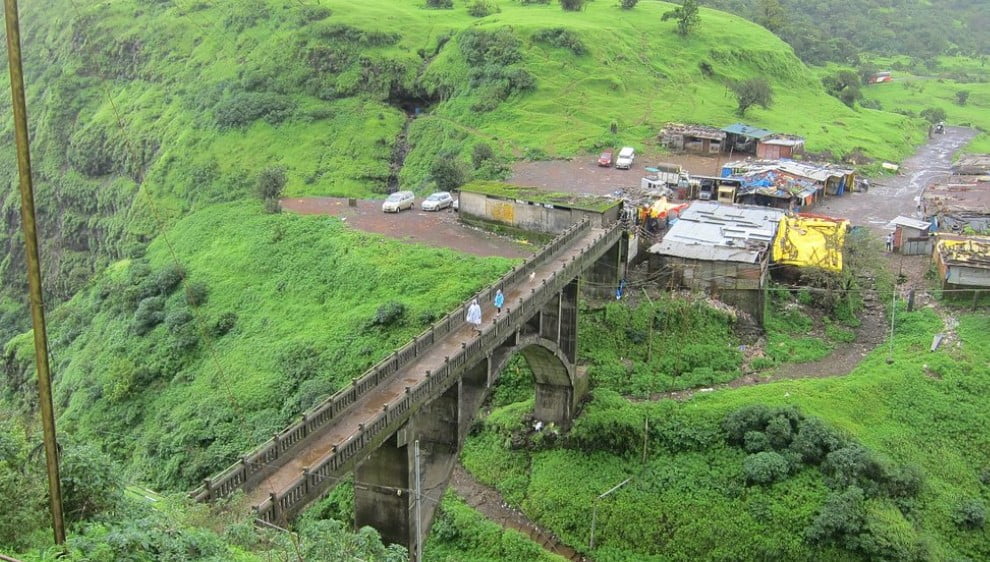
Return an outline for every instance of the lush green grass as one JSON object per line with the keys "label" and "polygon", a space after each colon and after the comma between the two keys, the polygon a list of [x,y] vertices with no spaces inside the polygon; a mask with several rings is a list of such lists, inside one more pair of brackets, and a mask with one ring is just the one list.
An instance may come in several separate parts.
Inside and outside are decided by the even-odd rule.
{"label": "lush green grass", "polygon": [[448,491],[443,499],[440,512],[433,525],[429,539],[424,550],[423,560],[441,562],[458,562],[470,560],[472,562],[499,562],[507,560],[522,560],[538,562],[563,562],[564,558],[547,552],[525,535],[513,529],[504,529],[498,524],[488,520],[481,514],[471,508],[460,498]]}
{"label": "lush green grass", "polygon": [[659,392],[709,386],[739,377],[742,358],[738,350],[738,342],[732,332],[732,318],[700,301],[692,302],[663,296],[651,303],[632,308],[623,303],[610,303],[600,310],[584,312],[580,331],[579,346],[582,359],[586,362],[593,382],[626,394],[644,396]]}
{"label": "lush green grass", "polygon": [[[56,395],[62,430],[102,443],[107,451],[124,462],[135,477],[165,490],[188,487],[265,439],[289,419],[348,382],[509,267],[510,260],[472,258],[444,250],[417,247],[350,230],[337,219],[261,214],[256,204],[229,204],[200,211],[179,222],[168,234],[151,245],[146,259],[119,262],[51,316]],[[23,336],[7,351],[17,376],[3,387],[13,399],[31,391],[30,337]],[[185,268],[186,282],[178,286],[172,253]],[[188,302],[206,291],[204,304],[192,307]]]}
{"label": "lush green grass", "polygon": [[[827,491],[819,471],[807,468],[769,486],[747,486],[742,478],[743,451],[727,445],[719,423],[726,414],[748,404],[793,405],[862,443],[892,463],[917,467],[925,479],[919,497],[901,506],[906,516],[890,504],[870,504],[871,529],[887,537],[890,548],[921,548],[932,559],[983,559],[990,555],[986,532],[959,530],[951,517],[963,498],[987,498],[986,486],[980,484],[980,474],[990,465],[990,449],[985,427],[990,417],[982,405],[990,394],[989,348],[981,343],[990,323],[984,315],[964,315],[959,326],[962,348],[928,352],[932,334],[942,330],[940,319],[928,310],[910,313],[899,312],[892,364],[887,362],[887,347],[872,353],[845,378],[797,380],[696,395],[687,402],[630,403],[600,388],[563,447],[511,450],[503,448],[531,403],[523,402],[494,411],[484,431],[466,446],[463,461],[476,476],[499,487],[510,500],[573,545],[587,544],[589,529],[587,523],[594,497],[632,475],[631,483],[599,504],[595,560],[757,559],[767,557],[791,560],[850,560],[859,556],[836,547],[815,547],[803,541],[803,532],[822,507]],[[648,463],[641,465],[644,419],[649,419]]]}

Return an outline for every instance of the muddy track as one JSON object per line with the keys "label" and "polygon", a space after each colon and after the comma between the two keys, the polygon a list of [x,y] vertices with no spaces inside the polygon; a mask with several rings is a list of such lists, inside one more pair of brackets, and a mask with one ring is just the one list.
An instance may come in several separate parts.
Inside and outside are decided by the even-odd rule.
{"label": "muddy track", "polygon": [[478,481],[458,463],[455,467],[449,484],[457,494],[466,501],[469,506],[483,514],[486,518],[506,529],[513,529],[523,533],[547,551],[575,562],[589,561],[573,548],[563,543],[553,534],[543,529],[530,520],[520,511],[509,506],[498,491]]}

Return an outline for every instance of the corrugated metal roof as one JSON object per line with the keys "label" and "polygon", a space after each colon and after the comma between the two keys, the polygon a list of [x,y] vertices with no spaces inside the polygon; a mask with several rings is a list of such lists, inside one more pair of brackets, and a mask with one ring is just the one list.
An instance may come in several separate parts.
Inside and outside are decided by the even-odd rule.
{"label": "corrugated metal roof", "polygon": [[680,219],[670,228],[661,241],[650,248],[650,253],[700,260],[757,263],[765,253],[776,232],[776,225],[784,215],[783,211],[765,207],[730,205],[714,202],[696,201],[681,213]]}
{"label": "corrugated metal roof", "polygon": [[889,225],[902,226],[919,230],[928,230],[931,225],[927,222],[909,217],[902,216],[898,216],[889,223]]}
{"label": "corrugated metal roof", "polygon": [[772,131],[750,126],[740,123],[736,123],[722,128],[722,131],[729,133],[736,134],[757,139],[761,139],[773,134]]}

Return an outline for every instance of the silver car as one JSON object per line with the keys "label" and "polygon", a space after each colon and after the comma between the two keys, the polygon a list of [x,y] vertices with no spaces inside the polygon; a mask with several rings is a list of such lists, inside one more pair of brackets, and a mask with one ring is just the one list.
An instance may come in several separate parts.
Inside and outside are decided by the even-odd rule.
{"label": "silver car", "polygon": [[432,194],[423,201],[421,205],[422,210],[427,211],[438,211],[442,209],[451,207],[454,202],[453,198],[449,192],[437,192]]}
{"label": "silver car", "polygon": [[397,213],[404,209],[409,209],[413,208],[415,197],[412,191],[400,191],[390,194],[387,199],[383,202],[382,208],[383,212],[393,212]]}

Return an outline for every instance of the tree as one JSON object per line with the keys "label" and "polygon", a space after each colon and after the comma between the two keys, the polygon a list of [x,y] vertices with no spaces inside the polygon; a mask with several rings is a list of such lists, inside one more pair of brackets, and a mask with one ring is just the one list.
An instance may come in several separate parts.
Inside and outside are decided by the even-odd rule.
{"label": "tree", "polygon": [[966,105],[970,92],[967,90],[960,90],[955,93],[957,104],[961,106]]}
{"label": "tree", "polygon": [[920,116],[932,123],[944,122],[947,116],[945,110],[941,108],[930,107],[925,109],[920,112]]}
{"label": "tree", "polygon": [[748,109],[754,105],[759,105],[766,109],[772,104],[773,98],[773,91],[767,79],[762,77],[755,77],[748,79],[734,82],[731,87],[736,96],[738,104],[737,109],[737,114],[742,117]]}
{"label": "tree", "polygon": [[682,36],[687,36],[700,22],[699,8],[697,0],[684,0],[681,6],[666,12],[662,16],[662,21],[667,21],[674,18],[677,22],[678,30],[678,34]]}
{"label": "tree", "polygon": [[776,33],[786,26],[786,12],[779,0],[759,0],[756,7],[757,12],[756,17],[756,22],[772,32]]}
{"label": "tree", "polygon": [[822,80],[823,85],[829,94],[837,98],[849,107],[853,107],[855,103],[863,97],[860,88],[860,78],[857,73],[849,70],[842,70],[833,75],[824,77]]}
{"label": "tree", "polygon": [[449,191],[454,190],[464,184],[467,178],[464,169],[454,157],[442,155],[433,162],[430,171],[431,175],[436,184],[438,190],[443,191]]}
{"label": "tree", "polygon": [[280,210],[278,201],[286,184],[287,180],[284,168],[277,166],[273,166],[264,169],[259,174],[256,181],[256,189],[258,194],[264,202],[266,211],[272,213],[276,213]]}

